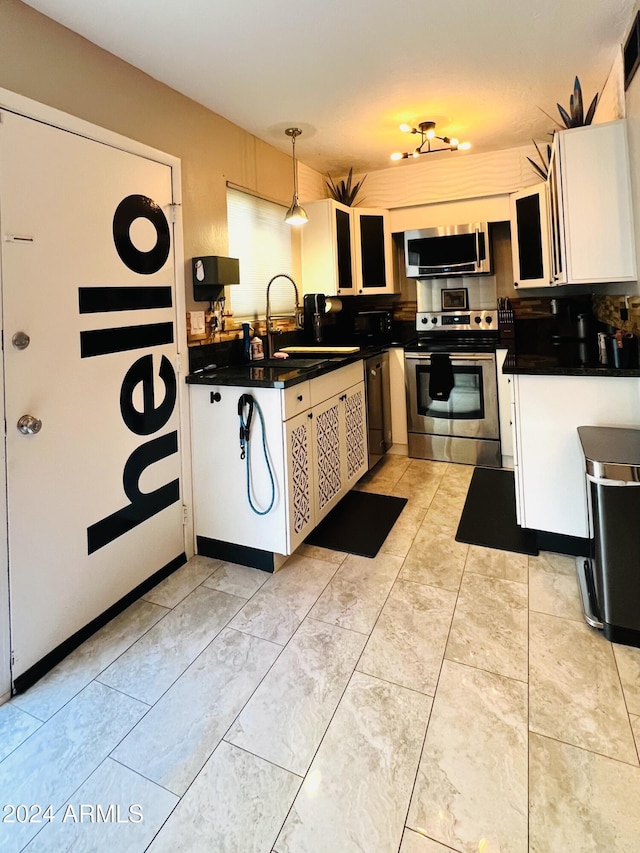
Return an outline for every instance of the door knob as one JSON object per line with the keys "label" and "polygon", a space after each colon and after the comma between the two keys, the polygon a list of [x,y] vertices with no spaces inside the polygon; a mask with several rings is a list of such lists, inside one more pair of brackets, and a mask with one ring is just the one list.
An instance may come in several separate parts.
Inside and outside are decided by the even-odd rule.
{"label": "door knob", "polygon": [[41,430],[42,424],[41,420],[29,414],[25,414],[17,421],[17,427],[20,433],[27,435],[37,434]]}
{"label": "door knob", "polygon": [[23,350],[27,348],[30,343],[30,339],[29,335],[22,331],[18,331],[13,335],[12,340],[12,344],[16,350]]}

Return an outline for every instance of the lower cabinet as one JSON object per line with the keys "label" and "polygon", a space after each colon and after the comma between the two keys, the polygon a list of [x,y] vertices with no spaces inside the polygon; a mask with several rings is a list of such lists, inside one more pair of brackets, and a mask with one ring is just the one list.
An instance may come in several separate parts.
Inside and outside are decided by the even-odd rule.
{"label": "lower cabinet", "polygon": [[[358,361],[315,379],[284,389],[231,386],[190,385],[194,484],[195,531],[197,536],[286,555],[291,554],[324,516],[328,513],[367,470],[367,426],[362,362]],[[268,507],[271,493],[270,477],[264,454],[260,418],[254,411],[251,434],[250,467],[247,478],[246,460],[240,457],[238,403],[241,394],[250,394],[263,412],[267,457],[274,481],[275,496],[271,510],[262,516],[251,509],[248,494],[250,488],[254,505],[260,512]]]}
{"label": "lower cabinet", "polygon": [[287,473],[289,543],[290,553],[303,541],[306,536],[339,501],[367,470],[367,439],[364,383],[361,378],[357,383],[308,410],[285,421],[285,450]]}
{"label": "lower cabinet", "polygon": [[613,377],[514,375],[512,386],[514,390],[515,458],[516,497],[519,524],[524,527],[588,539],[588,512],[585,479],[585,465],[577,430],[581,425],[635,427],[640,423],[640,381],[634,377]]}

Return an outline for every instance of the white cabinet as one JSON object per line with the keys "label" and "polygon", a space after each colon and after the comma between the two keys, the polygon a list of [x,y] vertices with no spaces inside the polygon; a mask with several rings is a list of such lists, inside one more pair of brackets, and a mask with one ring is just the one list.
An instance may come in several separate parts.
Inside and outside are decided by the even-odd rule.
{"label": "white cabinet", "polygon": [[[367,470],[366,413],[362,362],[358,361],[317,378],[285,389],[236,386],[190,385],[192,427],[195,529],[197,537],[289,555]],[[265,445],[275,487],[273,508],[264,515],[255,514],[249,503],[246,461],[240,458],[238,400],[243,393],[251,395],[262,411],[265,425]],[[256,408],[253,417],[250,447],[250,486],[254,504],[259,511],[268,508],[271,494],[270,478],[263,451],[261,422]]]}
{"label": "white cabinet", "polygon": [[555,134],[548,185],[552,279],[554,284],[573,284],[636,281],[636,269],[629,159],[625,120],[560,131]]}
{"label": "white cabinet", "polygon": [[508,374],[504,374],[502,369],[508,352],[507,349],[500,348],[496,350],[497,385],[501,452],[502,468],[513,468],[513,446],[512,423],[512,395],[511,391],[512,377]]}
{"label": "white cabinet", "polygon": [[391,233],[388,218],[388,211],[375,208],[351,208],[331,199],[304,204],[309,219],[302,232],[302,279],[304,292],[343,296],[394,293]]}
{"label": "white cabinet", "polygon": [[515,405],[515,466],[518,521],[523,527],[583,538],[588,538],[588,524],[584,461],[576,428],[581,425],[640,427],[640,379],[631,377],[556,376],[514,375],[512,379]]}
{"label": "white cabinet", "polygon": [[549,228],[547,208],[547,186],[545,182],[514,193],[510,198],[511,222],[511,238],[514,284],[517,289],[547,287],[552,284],[551,277],[549,249]]}

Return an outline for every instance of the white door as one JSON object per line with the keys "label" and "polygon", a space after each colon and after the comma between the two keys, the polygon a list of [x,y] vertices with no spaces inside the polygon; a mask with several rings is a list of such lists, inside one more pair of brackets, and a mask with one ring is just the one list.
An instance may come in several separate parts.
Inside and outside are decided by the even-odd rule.
{"label": "white door", "polygon": [[180,559],[185,551],[180,490],[179,416],[176,395],[176,329],[173,237],[170,214],[172,199],[171,167],[3,110],[0,126],[0,212],[4,337],[9,566],[14,680],[155,572]]}

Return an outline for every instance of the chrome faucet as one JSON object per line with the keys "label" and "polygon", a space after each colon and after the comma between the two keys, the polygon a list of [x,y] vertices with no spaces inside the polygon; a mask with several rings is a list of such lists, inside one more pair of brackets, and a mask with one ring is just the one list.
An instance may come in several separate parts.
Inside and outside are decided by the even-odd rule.
{"label": "chrome faucet", "polygon": [[[274,352],[273,343],[273,335],[282,334],[282,329],[274,326],[272,321],[276,319],[284,319],[295,318],[295,329],[301,328],[299,297],[298,289],[292,277],[287,274],[276,274],[269,282],[267,286],[266,297],[266,323],[267,339],[269,351],[269,356],[272,357]],[[281,276],[289,280],[293,286],[295,293],[295,314],[271,315],[270,300],[270,289],[273,282]]]}

